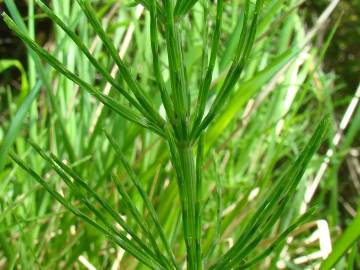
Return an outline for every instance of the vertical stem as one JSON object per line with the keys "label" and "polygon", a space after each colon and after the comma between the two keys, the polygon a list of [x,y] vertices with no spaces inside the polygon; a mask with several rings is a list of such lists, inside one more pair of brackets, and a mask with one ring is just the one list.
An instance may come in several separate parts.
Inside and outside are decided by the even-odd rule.
{"label": "vertical stem", "polygon": [[204,143],[204,137],[205,136],[201,135],[198,141],[197,155],[196,162],[196,196],[195,211],[196,229],[195,227],[196,232],[195,236],[196,246],[196,254],[197,258],[199,258],[197,261],[197,266],[199,270],[203,269],[202,251],[201,244],[201,236],[202,218],[201,211],[202,189],[202,171],[203,165]]}
{"label": "vertical stem", "polygon": [[178,145],[177,150],[179,158],[180,167],[176,169],[181,171],[177,174],[183,179],[178,179],[183,183],[182,187],[184,200],[183,201],[183,217],[184,237],[186,245],[187,251],[187,270],[198,270],[202,269],[201,262],[202,259],[201,256],[197,250],[200,250],[200,241],[197,240],[197,223],[198,225],[197,219],[201,217],[196,216],[197,190],[197,179],[196,174],[194,154],[193,147],[189,144],[185,144],[183,145]]}

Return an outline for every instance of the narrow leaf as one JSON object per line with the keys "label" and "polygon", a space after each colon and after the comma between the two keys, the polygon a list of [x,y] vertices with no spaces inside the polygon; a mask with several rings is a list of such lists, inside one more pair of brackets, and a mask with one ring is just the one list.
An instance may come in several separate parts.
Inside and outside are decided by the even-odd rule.
{"label": "narrow leaf", "polygon": [[122,152],[120,147],[113,137],[108,133],[106,133],[107,137],[115,150],[130,178],[132,182],[140,194],[151,217],[155,225],[157,231],[173,264],[178,270],[178,267],[173,252],[162,228],[159,220],[155,210],[148,196],[142,187],[141,184],[137,178],[135,173],[132,169],[130,165],[127,161]]}
{"label": "narrow leaf", "polygon": [[307,165],[319,147],[328,131],[329,122],[327,118],[324,118],[318,126],[312,137],[300,155],[289,169],[282,179],[279,180],[275,185],[259,206],[244,228],[242,233],[232,248],[213,266],[210,268],[218,270],[231,267],[241,262],[242,258],[244,255],[243,251],[251,241],[259,230],[268,230],[276,221],[284,210],[287,203],[295,192],[296,189],[306,169]]}

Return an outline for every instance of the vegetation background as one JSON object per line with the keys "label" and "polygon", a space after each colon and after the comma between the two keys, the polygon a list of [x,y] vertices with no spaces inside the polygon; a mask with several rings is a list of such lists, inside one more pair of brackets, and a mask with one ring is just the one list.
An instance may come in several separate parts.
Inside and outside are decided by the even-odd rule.
{"label": "vegetation background", "polygon": [[[263,260],[248,267],[254,269],[317,269],[323,259],[334,249],[341,258],[335,269],[360,269],[360,257],[357,239],[360,233],[358,216],[360,187],[360,110],[357,105],[352,110],[350,105],[359,100],[360,47],[360,1],[341,0],[337,6],[323,21],[319,19],[334,1],[268,0],[263,12],[253,52],[233,95],[207,135],[205,145],[209,148],[204,161],[203,214],[202,237],[205,266],[211,265],[230,247],[241,233],[244,224],[254,212],[261,199],[296,159],[324,115],[329,115],[331,127],[328,137],[310,163],[290,205],[256,248],[249,253],[250,261],[276,241],[278,235],[294,221],[305,206],[318,208],[310,219],[300,225]],[[14,152],[57,190],[71,199],[72,194],[62,180],[30,145],[29,140],[54,153],[85,179],[91,188],[126,218],[132,215],[110,179],[113,172],[119,177],[134,204],[149,221],[149,214],[102,130],[107,130],[117,140],[153,204],[178,261],[185,262],[185,245],[182,238],[180,222],[180,205],[174,173],[171,168],[166,144],[155,135],[126,121],[100,105],[73,83],[49,67],[45,61],[35,64],[28,49],[2,21],[0,27],[0,269],[148,269],[129,254],[111,242],[103,235],[55,202],[47,192],[9,158],[8,153]],[[140,83],[147,86],[155,104],[160,108],[160,98],[155,86],[149,37],[150,16],[146,10],[130,5],[132,1],[93,1],[98,14],[117,47]],[[18,11],[26,25],[29,35],[80,77],[102,89],[107,88],[106,83],[60,28],[52,23],[32,0],[0,1],[0,7],[13,17]],[[204,17],[204,1],[200,1],[182,24],[185,53],[184,57],[193,89],[197,89],[197,76],[200,72],[204,28],[209,27],[211,33],[217,10],[211,1],[208,7],[208,26]],[[114,65],[83,15],[71,0],[45,1],[65,22],[73,24],[81,38],[93,53],[110,71]],[[226,1],[219,50],[213,80],[213,92],[230,62],[238,35],[239,15],[245,1]],[[309,41],[301,54],[292,55],[292,48],[301,47],[309,37]],[[42,71],[46,74],[50,87],[39,83]],[[167,65],[165,52],[158,55],[163,67]],[[138,232],[137,222],[129,217],[128,222]],[[78,201],[74,200],[74,205],[84,208]],[[348,241],[342,236],[350,234]],[[164,70],[165,78],[170,77]]]}

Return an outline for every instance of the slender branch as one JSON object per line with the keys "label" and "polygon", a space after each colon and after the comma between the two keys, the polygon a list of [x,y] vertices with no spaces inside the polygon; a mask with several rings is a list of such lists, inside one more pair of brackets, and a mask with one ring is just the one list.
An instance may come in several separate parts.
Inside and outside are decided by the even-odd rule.
{"label": "slender branch", "polygon": [[159,135],[164,136],[163,130],[155,123],[151,122],[134,112],[126,106],[120,104],[112,98],[107,96],[103,94],[97,89],[88,83],[83,80],[78,76],[69,70],[61,63],[54,57],[32,40],[27,34],[20,30],[11,18],[7,14],[3,12],[2,15],[4,21],[10,29],[16,33],[19,38],[32,49],[41,57],[45,59],[49,64],[59,72],[80,86],[102,103],[125,118],[126,119],[139,125],[148,128],[152,130]]}
{"label": "slender branch", "polygon": [[203,79],[199,93],[197,108],[197,115],[193,125],[192,129],[200,124],[201,121],[204,114],[206,102],[207,100],[210,87],[212,81],[212,77],[218,50],[220,38],[220,31],[222,22],[223,4],[223,0],[217,0],[217,13],[215,27],[212,42],[212,46],[210,55],[210,59],[206,74],[204,79]]}
{"label": "slender branch", "polygon": [[134,79],[130,71],[118,54],[116,49],[114,45],[104,30],[99,20],[96,15],[96,13],[88,0],[77,0],[78,3],[83,11],[87,17],[94,30],[103,42],[105,46],[111,55],[113,59],[119,68],[120,73],[139,102],[141,104],[151,117],[153,122],[162,130],[165,122],[160,115],[155,109],[152,104],[149,98],[141,87],[139,83]]}
{"label": "slender branch", "polygon": [[67,26],[55,13],[51,10],[40,0],[36,0],[37,3],[41,10],[45,12],[48,16],[50,18],[59,26],[63,29],[66,34],[70,37],[79,48],[86,56],[92,64],[115,89],[118,91],[133,105],[146,117],[147,116],[146,112],[134,98],[117,82],[115,80],[95,58],[91,53],[85,44],[81,40],[78,35]]}
{"label": "slender branch", "polygon": [[233,61],[233,63],[219,92],[208,113],[201,123],[200,125],[195,126],[191,134],[191,138],[195,140],[198,137],[202,130],[205,130],[215,117],[216,115],[225,105],[226,100],[228,99],[233,89],[241,75],[250,54],[255,39],[258,19],[260,12],[262,6],[263,0],[258,0],[256,3],[255,10],[252,19],[252,23],[248,32],[247,24],[250,1],[246,0],[246,6],[245,11],[242,31],[238,45],[238,51]]}
{"label": "slender branch", "polygon": [[173,125],[175,124],[174,119],[174,112],[173,107],[171,103],[171,99],[167,91],[163,77],[161,72],[159,58],[159,46],[157,30],[157,16],[156,1],[152,0],[150,12],[151,18],[150,26],[151,40],[151,44],[153,59],[153,63],[155,75],[157,82],[161,95],[162,101],[168,117],[170,121]]}
{"label": "slender branch", "polygon": [[174,117],[175,125],[177,130],[176,134],[178,139],[182,141],[186,140],[188,136],[188,122],[190,111],[190,106],[189,102],[190,96],[189,92],[186,86],[185,73],[185,68],[182,54],[182,50],[178,30],[175,24],[174,16],[174,12],[171,0],[164,0],[164,8],[166,16],[166,21],[164,22],[165,28],[165,35],[168,54],[169,68],[172,92],[172,99],[174,107],[178,109],[174,113]]}
{"label": "slender branch", "polygon": [[166,249],[166,251],[172,262],[175,269],[178,269],[177,262],[176,264],[175,256],[165,236],[165,234],[162,228],[158,217],[154,208],[151,203],[150,199],[142,187],[133,170],[123,154],[119,145],[112,136],[108,133],[106,133],[108,139],[115,150],[123,166],[127,172],[132,182],[140,194],[142,198],[145,203],[146,208],[147,208],[154,223],[161,240]]}

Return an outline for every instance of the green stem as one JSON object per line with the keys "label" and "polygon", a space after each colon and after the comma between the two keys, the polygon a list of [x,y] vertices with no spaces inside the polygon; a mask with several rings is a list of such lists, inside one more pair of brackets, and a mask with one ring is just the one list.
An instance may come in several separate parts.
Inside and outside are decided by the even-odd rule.
{"label": "green stem", "polygon": [[184,235],[187,251],[187,270],[202,270],[201,255],[196,251],[200,249],[200,242],[199,235],[197,232],[197,220],[201,217],[196,216],[197,190],[197,182],[194,153],[193,148],[190,144],[184,144],[182,145],[177,145],[177,149],[180,165],[176,170],[180,170],[177,175],[182,178],[178,180],[183,183],[181,186],[184,196],[182,212],[183,210],[183,219]]}

